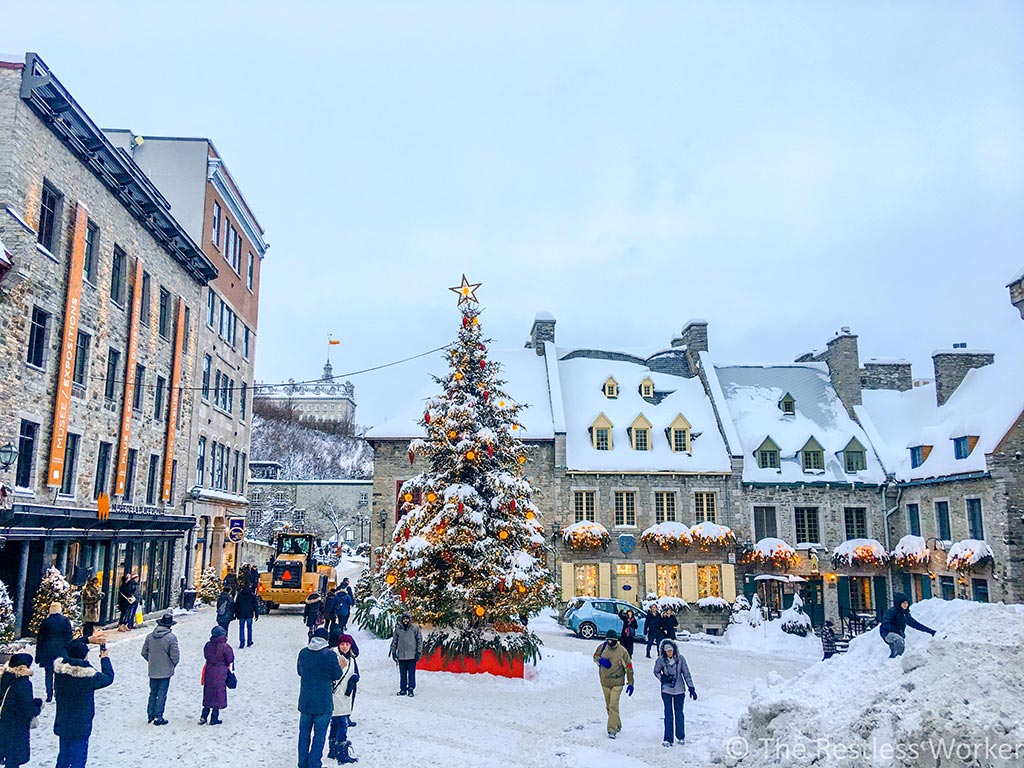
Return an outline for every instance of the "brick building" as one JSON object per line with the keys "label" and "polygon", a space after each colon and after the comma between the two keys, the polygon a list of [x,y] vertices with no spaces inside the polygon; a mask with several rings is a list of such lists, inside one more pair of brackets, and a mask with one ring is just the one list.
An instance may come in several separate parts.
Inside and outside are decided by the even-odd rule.
{"label": "brick building", "polygon": [[268,249],[263,230],[214,143],[206,138],[138,136],[127,130],[107,130],[106,136],[132,158],[145,174],[170,201],[175,217],[218,270],[218,276],[204,287],[196,317],[197,345],[192,374],[198,387],[189,442],[188,474],[192,512],[197,519],[198,533],[193,549],[188,554],[188,569],[195,583],[204,567],[213,564],[219,571],[236,565],[226,533],[228,520],[247,518],[246,482],[249,451],[261,266]]}
{"label": "brick building", "polygon": [[[758,595],[774,612],[787,607],[798,589],[815,624],[829,617],[863,629],[884,612],[894,591],[914,584],[914,570],[885,563],[905,533],[899,523],[908,503],[924,503],[918,480],[900,470],[906,446],[892,428],[928,428],[931,418],[920,399],[947,400],[968,421],[993,394],[978,387],[966,372],[992,362],[990,356],[970,350],[938,354],[934,381],[915,387],[908,361],[894,359],[859,361],[857,337],[845,327],[822,349],[781,365],[717,365],[709,350],[707,323],[692,320],[668,347],[647,352],[555,347],[555,318],[538,314],[525,350],[493,351],[514,398],[531,406],[524,415],[529,470],[552,542],[552,561],[564,598],[590,594],[635,602],[646,593],[679,597],[699,609],[683,613],[680,623],[692,629],[721,629],[712,598],[732,600],[738,592]],[[958,472],[929,479],[964,507],[945,546],[968,539],[968,511],[986,522],[972,531],[992,538],[997,577],[987,576],[990,560],[974,564],[957,594],[978,599],[1016,599],[1022,580],[1012,546],[1001,543],[1006,531],[1021,540],[1006,490],[1022,476],[1009,448],[1019,439],[1021,404],[1003,388],[1001,415],[981,438],[975,477]],[[424,370],[395,414],[366,435],[375,451],[374,506],[393,525],[398,515],[397,491],[405,480],[426,469],[421,459],[408,460],[408,441],[422,436],[418,403],[434,389]],[[603,533],[605,546],[593,546],[573,532],[580,524]],[[925,580],[946,583],[945,558],[936,554]],[[978,584],[974,592],[963,588],[970,577]]]}
{"label": "brick building", "polygon": [[[194,321],[207,283],[217,277],[217,269],[170,212],[170,204],[125,153],[114,147],[38,56],[29,53],[24,60],[0,60],[0,234],[9,263],[0,282],[0,325],[6,353],[0,363],[0,443],[12,442],[19,454],[4,481],[12,490],[0,512],[0,577],[13,591],[20,622],[27,623],[34,591],[45,569],[54,564],[78,584],[91,572],[100,575],[106,598],[102,607],[104,619],[113,617],[118,579],[128,571],[141,573],[143,610],[160,610],[173,602],[186,546],[184,538],[195,525],[183,505],[189,487],[188,456],[194,406],[192,387],[197,335]],[[110,498],[109,515],[100,512]]]}

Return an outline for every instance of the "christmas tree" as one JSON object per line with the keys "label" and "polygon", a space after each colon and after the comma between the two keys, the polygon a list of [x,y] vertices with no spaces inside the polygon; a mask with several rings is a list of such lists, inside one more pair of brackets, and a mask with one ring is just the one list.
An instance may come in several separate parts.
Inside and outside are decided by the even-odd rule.
{"label": "christmas tree", "polygon": [[70,584],[56,568],[51,566],[47,571],[34,597],[33,613],[28,629],[33,633],[37,632],[40,623],[49,615],[50,607],[53,602],[61,603],[63,613],[71,622],[76,634],[80,626],[80,611],[78,590]]}
{"label": "christmas tree", "polygon": [[208,604],[215,603],[222,589],[221,581],[217,570],[212,564],[203,571],[197,591],[197,595],[202,602]]}
{"label": "christmas tree", "polygon": [[13,602],[6,586],[1,580],[0,583],[0,644],[12,642],[15,638],[15,624],[16,616]]}
{"label": "christmas tree", "polygon": [[539,639],[524,627],[528,618],[555,601],[555,584],[544,564],[545,538],[532,497],[535,492],[523,469],[527,459],[519,418],[522,407],[504,390],[499,365],[487,357],[488,339],[483,339],[474,289],[463,276],[462,286],[452,289],[460,294],[461,322],[457,342],[448,348],[449,374],[435,378],[443,393],[429,400],[421,423],[427,437],[410,443],[410,461],[419,453],[427,459],[430,469],[404,483],[400,493],[403,515],[379,561],[378,594],[384,603],[397,596],[400,610],[409,610],[417,621],[435,627],[425,641],[425,655],[439,648],[445,656],[478,656],[486,647],[502,655],[536,659]]}

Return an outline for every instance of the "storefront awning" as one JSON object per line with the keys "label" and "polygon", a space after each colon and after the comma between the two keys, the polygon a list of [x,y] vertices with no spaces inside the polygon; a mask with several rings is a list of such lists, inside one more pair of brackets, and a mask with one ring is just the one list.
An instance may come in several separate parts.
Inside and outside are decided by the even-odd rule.
{"label": "storefront awning", "polygon": [[111,512],[108,519],[100,520],[96,509],[24,504],[15,503],[10,509],[0,510],[0,527],[6,537],[12,539],[27,538],[64,533],[71,533],[81,538],[103,538],[115,535],[135,536],[144,535],[179,535],[195,527],[195,518],[188,515],[178,515],[159,512]]}

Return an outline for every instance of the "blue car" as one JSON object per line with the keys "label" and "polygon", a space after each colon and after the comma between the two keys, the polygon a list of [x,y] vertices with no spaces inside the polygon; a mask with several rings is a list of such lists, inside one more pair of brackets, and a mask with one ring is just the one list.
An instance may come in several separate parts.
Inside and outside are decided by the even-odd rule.
{"label": "blue car", "polygon": [[580,597],[570,600],[563,618],[565,625],[580,637],[586,639],[591,639],[604,636],[610,628],[620,633],[623,625],[618,613],[632,610],[638,623],[637,640],[646,640],[645,631],[645,614],[636,606],[627,602],[606,598]]}

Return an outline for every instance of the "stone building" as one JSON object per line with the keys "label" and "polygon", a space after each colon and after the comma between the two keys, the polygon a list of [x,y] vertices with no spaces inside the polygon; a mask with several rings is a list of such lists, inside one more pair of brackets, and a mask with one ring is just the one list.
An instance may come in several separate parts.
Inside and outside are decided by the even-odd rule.
{"label": "stone building", "polygon": [[285,384],[273,385],[259,385],[258,396],[262,404],[273,406],[300,423],[306,422],[354,426],[355,410],[354,387],[350,381],[336,382],[332,366],[329,360],[325,364],[321,380],[295,383],[294,379]]}
{"label": "stone building", "polygon": [[91,572],[99,576],[106,596],[102,609],[105,621],[114,616],[118,581],[125,572],[141,573],[141,606],[148,611],[166,608],[174,599],[186,547],[184,537],[195,525],[184,504],[189,486],[188,458],[193,409],[193,363],[197,350],[196,317],[206,284],[217,277],[217,268],[170,212],[170,204],[124,152],[113,146],[42,60],[31,52],[24,60],[0,59],[0,235],[9,264],[0,283],[0,325],[7,352],[0,363],[0,443],[12,443],[18,455],[4,480],[9,489],[0,518],[4,546],[0,547],[0,577],[12,590],[23,629],[30,612],[32,596],[45,569],[53,564],[80,585]]}
{"label": "stone building", "polygon": [[233,518],[244,520],[247,515],[246,484],[250,436],[261,266],[268,249],[263,230],[213,141],[205,138],[138,136],[127,130],[107,130],[106,137],[128,154],[168,199],[177,220],[218,269],[218,276],[204,287],[196,318],[197,346],[192,373],[199,388],[191,433],[188,437],[190,497],[199,532],[192,551],[188,552],[190,576],[196,584],[203,568],[210,564],[222,571],[237,564],[234,557],[224,557],[234,550],[226,537],[227,521]]}

